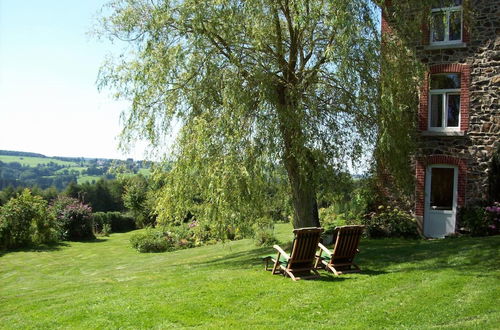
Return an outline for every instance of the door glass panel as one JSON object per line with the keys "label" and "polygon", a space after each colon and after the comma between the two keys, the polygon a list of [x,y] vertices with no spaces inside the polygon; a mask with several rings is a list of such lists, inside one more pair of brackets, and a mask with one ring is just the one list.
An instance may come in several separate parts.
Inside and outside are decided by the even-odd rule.
{"label": "door glass panel", "polygon": [[448,97],[447,121],[447,126],[450,127],[458,127],[459,122],[460,104],[460,95],[454,94],[449,94]]}
{"label": "door glass panel", "polygon": [[443,94],[435,94],[431,95],[431,106],[430,127],[442,127],[442,123],[443,101]]}
{"label": "door glass panel", "polygon": [[432,41],[435,42],[444,41],[445,33],[445,13],[443,12],[437,12],[432,14]]}
{"label": "door glass panel", "polygon": [[452,210],[453,208],[454,168],[431,168],[431,190],[430,203],[431,209],[436,210]]}
{"label": "door glass panel", "polygon": [[461,15],[462,17],[461,11],[452,11],[451,13],[450,11],[449,22],[449,40],[461,40]]}

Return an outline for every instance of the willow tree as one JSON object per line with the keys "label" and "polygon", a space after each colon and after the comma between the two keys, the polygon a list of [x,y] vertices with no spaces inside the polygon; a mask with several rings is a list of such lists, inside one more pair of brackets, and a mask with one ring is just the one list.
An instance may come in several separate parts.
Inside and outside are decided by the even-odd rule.
{"label": "willow tree", "polygon": [[255,217],[267,202],[263,191],[269,179],[270,167],[281,166],[286,170],[294,213],[294,227],[319,226],[316,198],[317,168],[324,165],[346,167],[347,161],[359,158],[375,137],[377,85],[379,47],[375,8],[366,0],[116,0],[109,4],[102,22],[102,34],[128,42],[130,46],[123,54],[108,61],[100,72],[99,85],[116,91],[116,97],[131,100],[131,107],[122,113],[123,125],[122,142],[125,146],[138,138],[146,138],[153,148],[161,148],[173,125],[180,127],[171,157],[175,162],[158,205],[160,219],[178,216],[190,208],[225,225],[229,218]]}

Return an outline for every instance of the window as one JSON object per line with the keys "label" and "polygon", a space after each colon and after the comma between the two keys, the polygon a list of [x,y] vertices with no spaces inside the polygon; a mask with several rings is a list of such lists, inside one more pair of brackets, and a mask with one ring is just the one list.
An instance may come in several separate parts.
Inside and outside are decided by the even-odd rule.
{"label": "window", "polygon": [[461,79],[460,74],[454,73],[449,73],[445,74],[435,74],[431,75],[430,83],[429,102],[429,130],[440,131],[448,131],[459,130],[460,124],[460,97]]}
{"label": "window", "polygon": [[463,19],[462,10],[462,0],[441,0],[439,7],[433,7],[431,15],[431,27],[430,40],[431,44],[450,44],[462,42]]}

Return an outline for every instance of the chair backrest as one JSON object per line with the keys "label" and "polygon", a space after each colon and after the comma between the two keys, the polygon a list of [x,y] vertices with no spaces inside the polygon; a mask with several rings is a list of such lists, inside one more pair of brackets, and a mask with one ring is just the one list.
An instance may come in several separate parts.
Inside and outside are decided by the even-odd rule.
{"label": "chair backrest", "polygon": [[292,247],[292,251],[290,255],[290,259],[288,263],[289,268],[293,268],[294,265],[299,266],[306,266],[314,262],[318,246],[323,230],[322,228],[314,227],[310,227],[308,228],[302,228],[293,230],[295,237]]}
{"label": "chair backrest", "polygon": [[345,226],[337,227],[335,231],[337,233],[336,240],[333,253],[333,258],[339,258],[337,259],[346,258],[353,258],[357,252],[358,245],[365,226],[357,225],[353,225],[351,226]]}

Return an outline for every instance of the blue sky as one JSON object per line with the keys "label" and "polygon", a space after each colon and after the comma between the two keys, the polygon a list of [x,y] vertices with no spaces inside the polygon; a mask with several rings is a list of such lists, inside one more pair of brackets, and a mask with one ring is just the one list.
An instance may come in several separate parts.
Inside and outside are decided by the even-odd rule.
{"label": "blue sky", "polygon": [[113,158],[122,158],[131,157],[142,160],[143,153],[140,147],[125,155],[118,151],[116,136],[120,133],[119,117],[120,111],[128,105],[123,102],[118,102],[110,98],[108,92],[98,93],[95,83],[99,67],[103,62],[106,55],[119,47],[99,40],[88,35],[96,20],[97,13],[107,0],[0,0],[0,149],[38,152],[50,156],[75,156]]}

